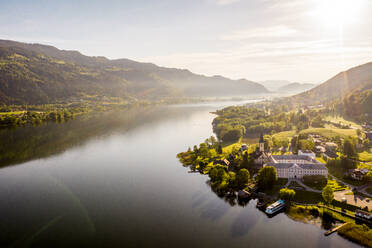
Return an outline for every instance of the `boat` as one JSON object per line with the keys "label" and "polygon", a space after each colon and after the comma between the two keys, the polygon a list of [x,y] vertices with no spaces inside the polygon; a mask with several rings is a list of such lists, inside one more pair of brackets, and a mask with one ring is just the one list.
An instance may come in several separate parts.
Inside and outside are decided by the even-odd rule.
{"label": "boat", "polygon": [[277,201],[266,208],[265,213],[269,215],[275,214],[276,213],[283,209],[285,206],[285,201],[283,200],[279,200]]}

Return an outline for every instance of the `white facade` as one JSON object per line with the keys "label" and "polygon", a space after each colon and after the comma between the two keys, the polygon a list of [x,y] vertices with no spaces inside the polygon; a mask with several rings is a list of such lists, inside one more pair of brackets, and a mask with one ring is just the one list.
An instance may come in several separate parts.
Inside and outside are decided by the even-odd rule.
{"label": "white facade", "polygon": [[304,161],[303,156],[292,155],[286,156],[274,156],[276,155],[270,157],[271,162],[265,164],[264,166],[272,166],[276,169],[278,178],[297,178],[301,179],[304,176],[319,175],[327,177],[328,175],[328,169],[322,164],[317,161],[310,158]]}

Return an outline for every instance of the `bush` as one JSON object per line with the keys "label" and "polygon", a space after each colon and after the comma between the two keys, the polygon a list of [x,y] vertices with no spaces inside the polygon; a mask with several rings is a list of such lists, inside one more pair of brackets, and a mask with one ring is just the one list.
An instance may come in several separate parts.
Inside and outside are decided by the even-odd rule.
{"label": "bush", "polygon": [[347,223],[347,224],[338,229],[338,234],[348,239],[358,243],[365,246],[372,247],[372,230],[371,230],[365,225],[359,225],[352,223]]}

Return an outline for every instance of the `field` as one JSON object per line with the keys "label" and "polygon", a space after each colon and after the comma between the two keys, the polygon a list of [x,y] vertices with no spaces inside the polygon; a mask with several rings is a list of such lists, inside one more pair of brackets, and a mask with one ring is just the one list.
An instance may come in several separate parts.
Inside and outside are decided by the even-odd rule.
{"label": "field", "polygon": [[369,151],[365,151],[357,154],[359,155],[359,160],[365,162],[372,162],[372,149],[369,149]]}
{"label": "field", "polygon": [[354,122],[346,120],[343,117],[339,116],[327,116],[323,119],[325,120],[336,124],[342,123],[341,124],[345,125],[349,125],[354,128],[358,129],[362,129],[362,127]]}
{"label": "field", "polygon": [[306,191],[296,190],[296,193],[294,199],[295,202],[309,204],[315,204],[323,201],[322,195],[319,193]]}
{"label": "field", "polygon": [[19,115],[24,113],[26,111],[14,111],[12,112],[0,112],[0,116],[3,115]]}
{"label": "field", "polygon": [[288,140],[296,134],[296,133],[293,129],[292,131],[288,131],[280,132],[275,134],[274,133],[272,137],[275,137],[275,139],[280,140]]}
{"label": "field", "polygon": [[299,133],[306,134],[318,134],[329,139],[332,139],[336,137],[337,136],[339,136],[343,138],[350,136],[356,137],[357,135],[357,133],[355,129],[349,129],[331,128],[311,128],[303,130]]}
{"label": "field", "polygon": [[[357,133],[355,129],[344,129],[332,127],[327,127],[329,128],[309,128],[301,131],[300,133],[303,134],[318,134],[329,139],[336,138],[334,137],[339,136],[343,138],[350,136],[356,137]],[[277,133],[272,135],[274,137],[278,140],[288,140],[295,135],[296,135],[296,131],[292,130],[290,131],[286,131]]]}

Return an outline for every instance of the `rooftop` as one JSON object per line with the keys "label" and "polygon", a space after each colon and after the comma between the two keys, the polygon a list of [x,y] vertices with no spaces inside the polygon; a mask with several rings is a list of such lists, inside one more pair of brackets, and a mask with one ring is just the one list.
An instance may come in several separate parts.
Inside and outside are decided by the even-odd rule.
{"label": "rooftop", "polygon": [[309,163],[305,164],[287,163],[276,163],[270,162],[265,165],[267,166],[272,166],[279,169],[280,168],[289,168],[293,166],[297,166],[303,169],[316,169],[325,170],[327,169],[323,164],[319,163]]}

